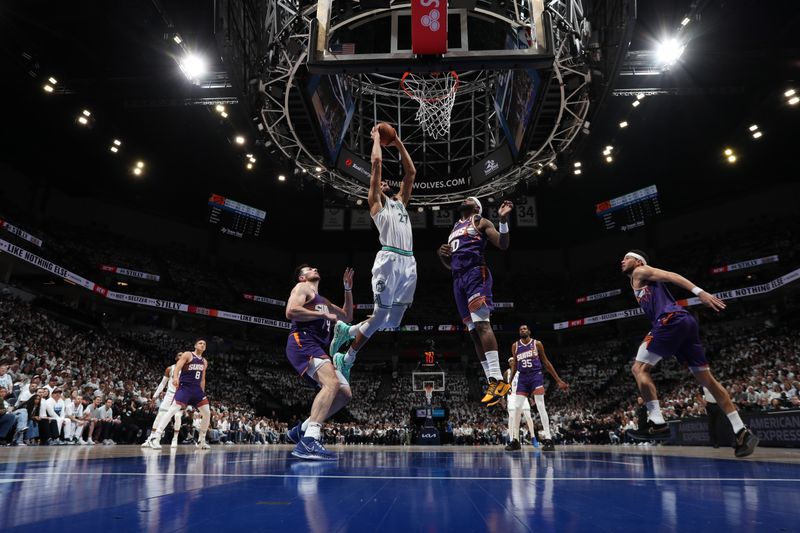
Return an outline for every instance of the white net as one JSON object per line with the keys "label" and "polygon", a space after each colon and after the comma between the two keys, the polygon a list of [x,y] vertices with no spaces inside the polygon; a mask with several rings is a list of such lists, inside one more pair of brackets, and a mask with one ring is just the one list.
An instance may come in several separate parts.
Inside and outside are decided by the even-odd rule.
{"label": "white net", "polygon": [[425,133],[435,139],[447,136],[450,130],[450,119],[459,83],[458,77],[455,71],[434,73],[424,76],[406,72],[401,79],[401,87],[409,96],[419,103],[419,108],[416,114],[416,118]]}

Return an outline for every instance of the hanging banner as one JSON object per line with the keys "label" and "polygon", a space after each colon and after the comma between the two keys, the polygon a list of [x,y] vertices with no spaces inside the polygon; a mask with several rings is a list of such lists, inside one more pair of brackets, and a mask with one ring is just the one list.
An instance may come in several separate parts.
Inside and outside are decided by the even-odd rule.
{"label": "hanging banner", "polygon": [[324,208],[323,213],[323,225],[322,223],[323,230],[329,231],[344,230],[344,218],[345,210],[340,208]]}
{"label": "hanging banner", "polygon": [[243,296],[245,299],[257,302],[262,303],[270,304],[280,306],[285,306],[287,301],[256,295],[244,293]]}
{"label": "hanging banner", "polygon": [[538,216],[536,207],[535,196],[524,197],[525,202],[515,206],[514,210],[516,213],[516,221],[518,227],[538,227]]}
{"label": "hanging banner", "polygon": [[439,227],[450,228],[455,224],[454,215],[454,211],[447,209],[441,209],[436,211],[432,211],[433,215],[433,227]]}
{"label": "hanging banner", "polygon": [[423,55],[441,55],[447,52],[447,0],[411,0],[412,50],[414,54]]}
{"label": "hanging banner", "polygon": [[368,209],[350,209],[350,230],[363,230],[370,229],[372,224],[372,220]]}
{"label": "hanging banner", "polygon": [[42,240],[23,230],[13,225],[4,219],[0,218],[0,229],[4,229],[9,232],[41,248],[43,244]]}
{"label": "hanging banner", "polygon": [[100,269],[103,271],[125,276],[135,278],[158,282],[160,279],[159,275],[129,269],[110,265],[100,265]]}
{"label": "hanging banner", "polygon": [[779,262],[779,255],[772,255],[765,257],[726,265],[712,268],[711,271],[712,274],[717,274],[734,271],[746,269],[761,265]]}
{"label": "hanging banner", "polygon": [[[759,285],[714,293],[718,297],[727,300],[765,294],[773,291],[800,278],[800,268],[768,283]],[[553,330],[567,329],[604,322],[639,316],[644,314],[640,307],[603,314],[553,324]],[[696,297],[676,301],[680,306],[687,307],[697,305],[701,303],[700,299]]]}
{"label": "hanging banner", "polygon": [[617,289],[609,291],[593,294],[587,296],[583,296],[576,299],[576,303],[579,304],[599,300],[619,295],[622,293],[621,289]]}

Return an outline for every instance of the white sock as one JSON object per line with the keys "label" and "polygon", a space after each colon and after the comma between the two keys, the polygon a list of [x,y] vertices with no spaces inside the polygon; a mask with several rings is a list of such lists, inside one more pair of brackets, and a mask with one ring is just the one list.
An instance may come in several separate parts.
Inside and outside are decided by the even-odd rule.
{"label": "white sock", "polygon": [[308,437],[312,438],[316,440],[320,440],[321,428],[321,423],[315,422],[310,422],[303,438]]}
{"label": "white sock", "polygon": [[346,355],[345,354],[344,362],[348,364],[353,364],[356,358],[357,350],[355,350],[351,347],[348,351]]}
{"label": "white sock", "polygon": [[304,432],[306,432],[311,420],[312,419],[308,418],[301,424],[301,430]]}
{"label": "white sock", "polygon": [[355,337],[359,331],[361,324],[359,323],[360,324],[351,325],[348,333],[351,338]]}
{"label": "white sock", "polygon": [[745,427],[739,415],[738,411],[734,410],[733,412],[727,414],[727,416],[731,422],[734,434],[736,434]]}
{"label": "white sock", "polygon": [[490,376],[489,371],[489,365],[488,361],[482,360],[480,362],[483,368],[484,374],[487,379],[487,381]]}
{"label": "white sock", "polygon": [[547,440],[551,440],[549,417],[546,411],[544,397],[541,393],[540,395],[534,395],[535,402],[540,418],[543,428],[542,433],[546,441]]}
{"label": "white sock", "polygon": [[665,422],[660,408],[660,404],[658,400],[654,400],[646,402],[646,406],[648,413],[648,418],[655,424],[664,424]]}
{"label": "white sock", "polygon": [[498,351],[496,350],[485,352],[486,360],[488,367],[488,376],[498,380],[503,380],[500,365]]}

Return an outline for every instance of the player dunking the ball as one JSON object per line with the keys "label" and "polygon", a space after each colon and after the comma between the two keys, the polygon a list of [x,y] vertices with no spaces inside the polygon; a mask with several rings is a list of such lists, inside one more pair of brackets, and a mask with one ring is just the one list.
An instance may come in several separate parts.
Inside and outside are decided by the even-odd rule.
{"label": "player dunking the ball", "polygon": [[[508,399],[509,411],[514,408],[511,438],[517,439],[519,431],[520,413],[524,403],[528,403],[528,397],[533,394],[543,428],[544,443],[541,451],[555,451],[550,429],[549,417],[546,411],[544,399],[544,380],[542,370],[543,366],[553,378],[561,390],[565,390],[570,386],[559,377],[552,364],[547,357],[542,342],[531,337],[530,329],[526,324],[519,327],[520,339],[512,345],[512,355],[510,371],[512,380],[519,378],[514,394]],[[519,440],[513,440],[506,450],[510,451],[520,449]]]}
{"label": "player dunking the ball", "polygon": [[[175,375],[176,364],[173,364],[166,368],[161,381],[153,395],[153,399],[157,399],[166,386],[167,390],[159,406],[158,413],[153,423],[151,433],[156,431],[161,420],[169,411],[173,403],[176,388],[173,383],[173,379]],[[171,448],[177,448],[179,433],[181,425],[181,412],[176,412],[174,416],[173,437],[172,436]],[[175,359],[176,363],[182,356],[182,352],[178,352]],[[143,448],[150,446],[148,438],[142,445]]]}
{"label": "player dunking the ball", "polygon": [[332,330],[338,320],[352,321],[353,311],[352,284],[353,280],[353,269],[346,269],[343,277],[344,299],[343,307],[338,307],[319,294],[320,275],[317,269],[306,265],[300,265],[295,272],[296,283],[286,304],[286,316],[291,322],[286,348],[286,356],[300,376],[319,389],[312,404],[309,418],[286,433],[288,439],[297,445],[290,454],[301,459],[324,460],[336,460],[336,455],[325,448],[321,440],[321,428],[323,423],[346,405],[352,397],[350,386],[340,371],[335,369],[327,352]]}
{"label": "player dunking the ball", "polygon": [[694,293],[703,304],[718,312],[727,307],[722,300],[704,291],[681,275],[649,266],[649,261],[644,252],[633,250],[626,254],[621,262],[621,269],[629,278],[635,296],[643,312],[651,322],[652,328],[640,346],[632,370],[640,392],[646,403],[648,415],[647,428],[639,428],[639,434],[655,438],[669,435],[669,429],[663,417],[651,375],[652,368],[664,357],[674,357],[690,370],[699,384],[709,390],[731,423],[735,436],[735,457],[744,457],[752,454],[760,440],[744,425],[726,389],[711,374],[705,352],[700,340],[697,322],[684,308],[677,304],[664,283],[671,283]]}
{"label": "player dunking the ball", "polygon": [[207,346],[207,341],[203,338],[198,338],[195,342],[193,352],[183,352],[176,362],[174,373],[171,382],[176,391],[174,395],[174,401],[167,412],[160,421],[156,429],[148,439],[149,446],[154,449],[161,449],[160,440],[164,430],[169,422],[176,414],[184,412],[187,406],[191,405],[200,411],[202,416],[200,425],[199,438],[197,445],[200,449],[211,449],[206,440],[206,435],[210,422],[210,413],[209,402],[205,393],[207,361],[203,356]]}
{"label": "player dunking the ball", "polygon": [[460,206],[461,219],[455,224],[447,243],[439,247],[438,254],[444,266],[452,271],[454,295],[459,314],[469,331],[488,382],[488,387],[481,401],[493,406],[510,391],[510,386],[502,377],[496,338],[490,324],[490,314],[493,309],[492,292],[492,276],[485,262],[485,249],[488,241],[503,251],[509,247],[508,215],[513,208],[513,202],[503,201],[499,209],[500,222],[498,231],[492,222],[481,216],[482,204],[476,197],[467,197]]}
{"label": "player dunking the ball", "polygon": [[[374,304],[372,318],[352,326],[344,322],[337,323],[330,348],[336,366],[348,380],[357,353],[375,332],[383,328],[398,328],[404,314],[413,301],[417,280],[417,267],[413,252],[413,240],[410,219],[407,209],[416,175],[416,170],[410,155],[392,127],[384,122],[371,130],[373,144],[371,158],[372,163],[368,201],[371,216],[378,230],[381,249],[376,255],[372,270],[372,285]],[[382,180],[382,145],[397,147],[405,174],[398,193],[394,196],[388,183]],[[338,352],[349,340],[353,340],[346,354]]]}

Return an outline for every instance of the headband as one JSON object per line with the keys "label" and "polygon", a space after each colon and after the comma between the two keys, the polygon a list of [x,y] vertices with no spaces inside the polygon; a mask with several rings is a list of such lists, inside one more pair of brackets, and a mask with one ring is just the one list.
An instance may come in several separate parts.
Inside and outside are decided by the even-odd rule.
{"label": "headband", "polygon": [[647,265],[647,262],[645,258],[639,254],[638,254],[634,252],[627,252],[625,256],[627,257],[629,256],[641,261],[645,265]]}
{"label": "headband", "polygon": [[467,200],[471,200],[475,202],[477,206],[478,210],[478,214],[481,214],[482,212],[482,205],[478,198],[473,196],[469,197],[468,196]]}

